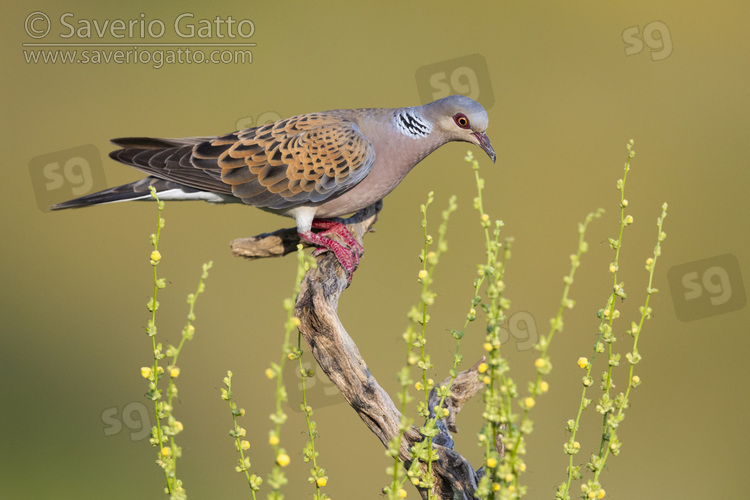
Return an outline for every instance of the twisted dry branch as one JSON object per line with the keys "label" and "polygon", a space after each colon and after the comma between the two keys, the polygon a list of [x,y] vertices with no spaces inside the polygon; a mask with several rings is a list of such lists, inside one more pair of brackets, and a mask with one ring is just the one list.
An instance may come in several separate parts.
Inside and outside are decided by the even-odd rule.
{"label": "twisted dry branch", "polygon": [[[339,296],[348,285],[347,276],[332,253],[328,252],[318,256],[317,268],[307,271],[294,311],[301,323],[299,328],[321,368],[372,433],[387,447],[389,442],[399,434],[400,413],[391,399],[371,374],[356,345],[338,318],[337,309]],[[455,417],[463,405],[483,387],[476,371],[483,358],[473,366],[458,375],[451,385],[451,395],[443,404],[449,411],[448,417],[438,421],[439,434],[432,441],[439,458],[432,466],[434,486],[432,495],[442,499],[472,499],[483,470],[475,471],[465,458],[453,449],[454,444],[451,434],[457,432]],[[286,229],[250,238],[239,239],[232,242],[233,254],[251,259],[284,255],[294,250],[300,241],[295,229]],[[343,221],[357,240],[361,244],[365,233],[370,231],[382,206],[378,203]],[[398,458],[407,468],[412,462],[411,447],[424,439],[413,425],[402,437]],[[440,400],[434,388],[430,396],[430,409],[434,408]],[[423,498],[427,498],[427,490],[419,490]],[[442,384],[451,383],[448,377]],[[426,464],[420,464],[425,471]]]}

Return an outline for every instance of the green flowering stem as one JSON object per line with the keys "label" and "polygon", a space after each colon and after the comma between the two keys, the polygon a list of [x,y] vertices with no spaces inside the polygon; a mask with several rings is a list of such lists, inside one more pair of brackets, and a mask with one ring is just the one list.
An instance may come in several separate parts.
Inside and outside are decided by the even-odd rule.
{"label": "green flowering stem", "polygon": [[[166,286],[166,280],[158,277],[156,268],[162,257],[158,249],[161,230],[166,223],[162,215],[164,204],[157,196],[155,189],[150,187],[151,195],[157,202],[157,231],[149,237],[154,249],[151,254],[150,259],[154,274],[154,293],[147,306],[151,314],[146,330],[151,339],[154,360],[151,368],[145,367],[141,369],[142,377],[149,379],[149,390],[146,396],[153,401],[156,424],[152,430],[151,444],[159,448],[157,462],[164,470],[166,482],[166,491],[172,500],[180,500],[187,497],[181,481],[176,476],[177,459],[181,457],[181,447],[177,446],[175,436],[183,430],[183,424],[173,416],[173,401],[178,392],[175,382],[180,373],[177,360],[185,341],[193,338],[195,331],[193,324],[195,317],[194,310],[197,296],[205,290],[204,282],[212,265],[211,261],[203,265],[203,271],[196,292],[188,296],[189,311],[187,324],[183,329],[181,342],[178,347],[168,346],[165,353],[162,352],[162,344],[157,342],[156,311],[159,306],[157,298],[158,291]],[[166,402],[162,398],[162,393],[157,384],[166,371],[158,364],[165,356],[172,359],[168,365],[169,379]],[[161,422],[166,419],[166,423]]]}
{"label": "green flowering stem", "polygon": [[233,428],[229,431],[229,435],[234,438],[235,446],[240,456],[238,460],[238,464],[235,468],[236,471],[244,474],[247,480],[252,496],[253,500],[256,500],[256,492],[259,491],[262,480],[257,475],[248,473],[251,465],[249,457],[245,456],[245,451],[250,448],[250,442],[242,438],[246,437],[246,429],[240,426],[237,418],[245,415],[245,410],[237,407],[233,400],[233,396],[231,384],[233,374],[229,370],[226,377],[222,380],[227,388],[221,388],[221,395],[222,399],[228,402],[232,416],[233,422]]}
{"label": "green flowering stem", "polygon": [[[619,316],[619,311],[615,309],[617,296],[624,300],[627,296],[624,290],[624,283],[618,283],[618,274],[620,262],[620,251],[622,247],[624,228],[633,222],[632,216],[625,216],[625,210],[628,205],[628,201],[625,197],[625,190],[627,175],[630,170],[630,161],[636,153],[632,148],[634,140],[630,140],[626,147],[628,151],[623,177],[617,181],[617,187],[620,192],[620,211],[619,232],[617,240],[609,239],[610,247],[615,250],[615,256],[610,265],[610,271],[613,276],[613,291],[608,299],[607,306],[600,313],[601,323],[597,342],[603,341],[607,344],[608,358],[608,368],[603,381],[603,389],[608,398],[613,384],[612,374],[614,367],[619,364],[619,356],[614,355],[612,345],[615,340],[613,332],[613,323]],[[596,348],[592,356],[592,362],[596,354]]]}
{"label": "green flowering stem", "polygon": [[[450,198],[448,208],[442,212],[442,221],[438,231],[437,250],[430,250],[434,238],[428,233],[428,207],[434,202],[434,193],[430,192],[426,203],[421,205],[423,236],[424,245],[419,257],[423,267],[418,274],[418,282],[422,285],[419,306],[412,308],[408,314],[411,323],[403,336],[407,346],[407,363],[399,375],[401,390],[399,394],[402,410],[398,436],[390,441],[387,454],[394,459],[393,466],[386,470],[391,477],[391,484],[384,489],[390,498],[400,498],[404,491],[402,487],[403,483],[399,467],[398,452],[401,439],[406,431],[410,428],[411,421],[405,417],[406,404],[412,400],[407,390],[411,382],[408,366],[417,364],[421,371],[421,380],[415,384],[416,390],[424,392],[424,400],[418,404],[418,412],[426,421],[420,431],[424,439],[412,447],[413,462],[407,474],[413,484],[426,490],[428,498],[432,498],[433,483],[432,466],[437,457],[432,445],[433,437],[437,435],[436,422],[443,411],[435,411],[434,415],[429,407],[429,396],[435,382],[428,376],[428,372],[433,366],[426,350],[426,333],[429,320],[428,307],[433,304],[436,294],[430,289],[436,267],[442,254],[447,250],[446,236],[449,217],[457,208],[455,196]],[[455,378],[455,368],[461,360],[457,350],[455,355],[451,381]],[[449,391],[440,400],[439,404],[441,408]],[[426,463],[424,474],[419,466],[421,462]],[[411,351],[416,348],[420,350],[418,355]]]}
{"label": "green flowering stem", "polygon": [[601,458],[607,441],[611,438],[612,427],[610,423],[611,413],[614,409],[610,393],[613,386],[613,369],[619,365],[620,355],[614,353],[613,344],[616,340],[614,332],[614,322],[620,315],[620,311],[615,308],[618,296],[623,300],[627,297],[624,287],[624,283],[618,282],[619,261],[620,253],[623,243],[624,228],[633,223],[633,217],[625,214],[625,210],[629,203],[625,196],[625,191],[627,175],[630,170],[630,161],[636,155],[632,147],[635,142],[631,139],[625,146],[628,151],[624,169],[623,177],[617,181],[617,188],[620,192],[620,203],[619,232],[617,240],[609,239],[610,246],[615,252],[615,257],[609,269],[613,276],[613,290],[608,299],[607,304],[598,314],[600,319],[599,334],[592,357],[592,363],[598,350],[602,349],[601,342],[603,341],[607,346],[608,361],[607,370],[602,376],[601,388],[604,392],[599,401],[596,410],[603,414],[602,433],[598,457]]}
{"label": "green flowering stem", "polygon": [[605,465],[610,452],[615,455],[619,454],[621,444],[617,438],[616,431],[620,423],[624,418],[624,411],[628,406],[631,389],[640,385],[640,378],[634,375],[635,366],[641,359],[637,346],[645,321],[651,317],[652,310],[649,306],[651,296],[659,291],[653,287],[653,279],[657,260],[661,253],[661,245],[667,235],[663,230],[663,222],[667,215],[668,206],[665,202],[662,206],[662,213],[657,219],[657,240],[652,257],[647,259],[645,268],[649,272],[649,276],[644,305],[639,308],[640,314],[640,319],[637,325],[633,322],[630,329],[627,333],[633,337],[633,347],[631,352],[625,355],[629,362],[628,382],[626,391],[615,400],[616,412],[612,418],[608,419],[607,424],[611,434],[608,440],[610,445],[600,452],[598,461],[593,461],[595,466],[593,481],[598,482],[599,477]]}
{"label": "green flowering stem", "polygon": [[161,259],[161,254],[158,249],[161,231],[165,224],[162,214],[164,207],[164,202],[159,199],[154,188],[150,186],[150,193],[157,203],[157,227],[156,232],[150,235],[150,242],[153,248],[150,258],[150,263],[153,269],[153,294],[146,306],[151,314],[147,324],[146,331],[150,337],[152,344],[153,362],[151,368],[141,368],[141,374],[149,380],[149,390],[146,396],[154,402],[154,413],[156,425],[152,431],[151,443],[159,448],[157,463],[164,469],[167,493],[173,495],[176,489],[173,478],[170,474],[168,469],[163,464],[167,451],[162,452],[162,444],[167,440],[161,425],[161,414],[159,400],[162,396],[161,391],[158,387],[158,381],[163,374],[163,370],[158,363],[165,355],[161,352],[162,348],[161,344],[156,342],[156,312],[159,306],[158,299],[158,290],[166,286],[166,280],[158,278],[157,267]]}
{"label": "green flowering stem", "polygon": [[[514,470],[521,470],[526,467],[517,455],[511,463],[505,453],[506,446],[516,448],[515,444],[520,438],[520,431],[513,425],[518,416],[513,412],[512,402],[518,395],[517,388],[511,378],[506,375],[509,369],[507,361],[502,357],[500,336],[501,326],[506,320],[505,312],[510,306],[510,302],[503,294],[505,287],[503,279],[507,262],[511,255],[513,238],[506,238],[501,244],[500,235],[504,223],[497,219],[493,225],[489,215],[485,212],[483,198],[484,181],[479,174],[479,164],[469,151],[464,159],[472,165],[478,194],[474,199],[474,208],[480,213],[480,224],[484,232],[486,256],[486,263],[478,266],[478,276],[474,282],[475,290],[467,320],[476,321],[477,305],[484,311],[486,317],[485,340],[484,347],[488,357],[487,362],[479,365],[478,370],[485,387],[483,397],[485,405],[483,416],[485,424],[479,436],[479,444],[484,450],[484,474],[474,495],[480,498],[495,498],[498,493],[505,498],[520,498],[526,489],[519,486]],[[483,302],[478,292],[484,284],[487,301]],[[525,446],[521,444],[517,446],[519,455]],[[502,444],[498,447],[498,438],[502,438]]]}
{"label": "green flowering stem", "polygon": [[325,500],[329,498],[326,494],[321,492],[321,488],[326,485],[328,479],[325,473],[325,469],[318,466],[317,459],[319,454],[315,449],[315,438],[318,436],[316,422],[312,420],[313,410],[308,404],[306,390],[306,378],[313,377],[315,373],[314,369],[307,370],[303,368],[302,359],[302,337],[301,332],[298,332],[298,344],[297,349],[300,354],[298,358],[299,364],[299,369],[302,379],[302,402],[300,407],[305,415],[308,437],[308,441],[303,451],[304,462],[312,462],[311,476],[307,480],[315,485],[316,491],[314,496],[314,500]]}
{"label": "green flowering stem", "polygon": [[290,463],[290,457],[280,445],[282,427],[288,417],[282,408],[282,403],[288,400],[287,392],[283,382],[283,372],[286,360],[295,360],[302,354],[298,348],[292,346],[290,339],[293,332],[299,332],[298,328],[300,324],[299,319],[294,316],[294,305],[300,290],[301,282],[306,272],[315,265],[315,261],[305,256],[301,243],[297,248],[297,257],[298,261],[297,272],[293,296],[284,300],[283,305],[287,313],[287,319],[285,323],[285,334],[282,346],[282,354],[279,364],[272,363],[270,368],[265,371],[269,378],[276,378],[275,412],[269,417],[275,425],[269,434],[269,443],[272,447],[276,457],[274,467],[269,474],[267,482],[273,488],[268,498],[274,500],[280,500],[284,497],[279,491],[288,481],[282,469]]}

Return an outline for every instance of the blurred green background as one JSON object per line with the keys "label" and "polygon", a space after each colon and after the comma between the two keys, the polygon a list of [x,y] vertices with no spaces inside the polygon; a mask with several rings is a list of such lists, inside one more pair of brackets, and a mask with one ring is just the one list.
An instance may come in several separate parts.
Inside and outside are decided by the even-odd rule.
{"label": "blurred green background", "polygon": [[[551,498],[566,469],[564,422],[575,414],[580,391],[579,356],[589,356],[598,323],[595,316],[610,290],[608,237],[616,237],[618,193],[615,188],[631,137],[637,152],[626,190],[635,224],[627,229],[621,271],[630,298],[621,307],[620,335],[635,318],[647,284],[643,263],[653,250],[661,203],[670,202],[663,259],[658,262],[654,313],[641,338],[640,385],[620,432],[622,454],[610,459],[601,480],[610,498],[741,498],[747,489],[741,472],[748,466],[747,395],[748,310],[745,297],[750,266],[747,206],[750,108],[747,30],[750,8],[740,2],[606,2],[336,3],[186,2],[179,6],[138,0],[121,5],[44,1],[6,5],[2,19],[2,148],[4,154],[1,323],[0,498],[162,498],[162,476],[142,430],[146,385],[138,370],[150,360],[145,304],[151,293],[148,238],[157,217],[153,204],[123,204],[47,214],[39,206],[70,197],[90,180],[110,186],[138,179],[140,174],[108,159],[110,137],[141,135],[174,137],[220,134],[270,118],[336,108],[414,106],[445,88],[474,95],[490,109],[489,135],[499,156],[494,166],[481,157],[489,214],[505,221],[504,234],[517,239],[506,279],[512,314],[506,351],[521,388],[532,374],[536,352],[521,341],[545,331],[556,308],[577,237],[577,223],[600,206],[608,214],[590,227],[588,252],[571,295],[578,303],[552,347],[551,391],[534,407],[535,430],[528,443],[528,499]],[[248,498],[247,484],[234,470],[236,454],[227,433],[232,419],[218,392],[227,369],[233,370],[236,401],[246,409],[253,471],[265,477],[274,460],[267,439],[274,394],[263,370],[280,357],[284,297],[290,296],[295,272],[294,258],[247,263],[230,255],[229,240],[290,226],[291,221],[245,207],[168,202],[159,273],[169,281],[160,298],[159,330],[164,342],[177,341],[186,315],[185,296],[195,288],[203,261],[215,264],[197,307],[197,337],[183,349],[176,416],[185,424],[179,473],[191,498]],[[472,204],[475,187],[463,144],[449,144],[427,158],[388,199],[353,284],[340,301],[340,316],[379,382],[394,395],[408,308],[419,299],[420,204],[435,190],[434,222],[452,193],[461,205],[449,228],[449,248],[438,269],[430,345],[437,381],[445,377],[454,347],[448,331],[462,324],[483,242]],[[333,498],[379,498],[389,463],[379,442],[322,379],[316,379],[311,396],[321,436],[317,446],[329,479],[325,491]],[[43,49],[25,43],[125,43],[121,50],[159,50],[143,43],[222,43],[252,41],[252,64],[75,64],[26,62]],[[301,454],[305,422],[296,408],[296,380],[290,367],[290,416],[281,441],[291,456],[287,499],[312,496]],[[161,38],[66,35],[60,16],[68,12],[67,22],[79,28],[85,20],[162,20],[167,30]],[[171,25],[185,11],[199,19],[250,19],[256,28],[250,39],[220,37],[225,31],[181,39]],[[460,413],[456,448],[479,467],[481,450],[475,444],[482,409],[477,399]],[[581,464],[598,444],[593,406],[584,417]],[[463,341],[466,367],[482,354],[483,336],[478,324]],[[46,21],[35,10],[50,18],[50,32],[41,39]],[[627,353],[629,339],[615,345]]]}

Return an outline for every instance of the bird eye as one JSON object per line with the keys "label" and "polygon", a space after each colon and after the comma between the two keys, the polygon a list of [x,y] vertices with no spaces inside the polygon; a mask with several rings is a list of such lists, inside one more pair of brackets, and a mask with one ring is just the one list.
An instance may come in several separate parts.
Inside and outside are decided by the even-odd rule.
{"label": "bird eye", "polygon": [[462,113],[459,113],[453,116],[454,121],[459,127],[463,129],[467,129],[470,127],[470,123],[468,117]]}

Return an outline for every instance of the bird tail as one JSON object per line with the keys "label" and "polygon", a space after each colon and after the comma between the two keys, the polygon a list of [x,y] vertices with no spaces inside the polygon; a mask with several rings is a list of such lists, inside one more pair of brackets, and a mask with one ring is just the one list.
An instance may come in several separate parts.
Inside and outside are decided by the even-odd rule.
{"label": "bird tail", "polygon": [[190,162],[191,152],[196,144],[214,139],[210,137],[193,137],[174,139],[139,137],[113,138],[113,143],[121,148],[110,153],[110,157],[120,162],[134,167],[150,175],[144,179],[91,194],[50,206],[50,210],[58,210],[134,200],[151,200],[150,187],[154,187],[162,200],[201,200],[217,203],[223,203],[235,201],[231,196],[231,188],[221,182],[219,173],[212,176],[201,170],[195,169]]}
{"label": "bird tail", "polygon": [[70,200],[59,203],[51,206],[49,210],[58,210],[119,202],[123,201],[146,200],[153,199],[148,186],[153,186],[158,192],[163,191],[167,191],[179,187],[185,190],[185,186],[180,186],[174,183],[153,177],[148,177],[138,181],[111,188]]}

